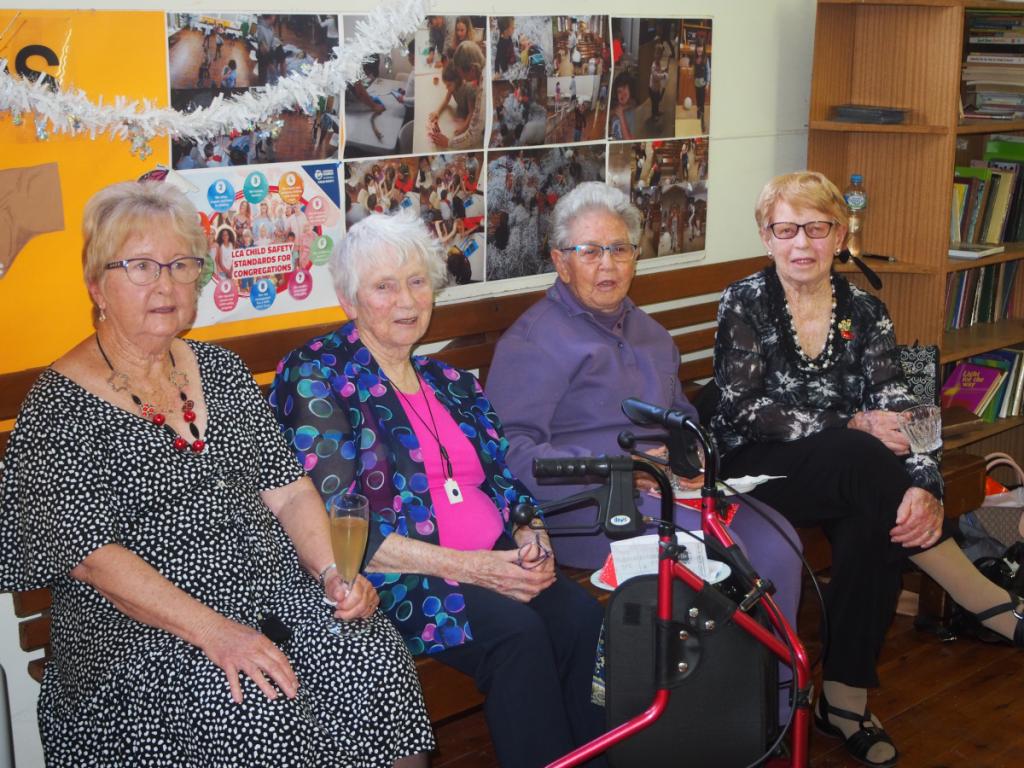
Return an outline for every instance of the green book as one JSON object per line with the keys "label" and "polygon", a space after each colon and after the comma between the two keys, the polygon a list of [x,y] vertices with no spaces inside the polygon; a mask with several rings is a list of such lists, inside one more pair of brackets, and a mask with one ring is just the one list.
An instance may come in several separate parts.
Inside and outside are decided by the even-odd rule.
{"label": "green book", "polygon": [[984,158],[986,161],[991,160],[1024,161],[1024,142],[1020,142],[1001,140],[992,138],[988,141],[984,153]]}
{"label": "green book", "polygon": [[955,179],[978,179],[976,194],[972,193],[969,203],[968,221],[964,239],[967,242],[975,243],[980,241],[987,209],[987,204],[992,184],[992,169],[988,167],[968,166],[955,166]]}
{"label": "green book", "polygon": [[988,423],[994,422],[999,415],[1003,399],[1007,396],[1013,365],[1013,355],[1005,350],[994,350],[968,358],[969,362],[997,369],[1005,373],[997,387],[995,392],[990,398],[981,414],[982,420]]}

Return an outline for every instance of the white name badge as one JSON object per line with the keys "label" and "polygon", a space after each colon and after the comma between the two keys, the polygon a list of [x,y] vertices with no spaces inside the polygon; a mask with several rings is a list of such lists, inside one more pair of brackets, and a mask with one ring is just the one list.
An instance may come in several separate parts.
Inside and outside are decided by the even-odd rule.
{"label": "white name badge", "polygon": [[463,496],[460,488],[457,482],[452,478],[448,478],[444,484],[444,489],[448,500],[450,504],[458,504],[463,502]]}

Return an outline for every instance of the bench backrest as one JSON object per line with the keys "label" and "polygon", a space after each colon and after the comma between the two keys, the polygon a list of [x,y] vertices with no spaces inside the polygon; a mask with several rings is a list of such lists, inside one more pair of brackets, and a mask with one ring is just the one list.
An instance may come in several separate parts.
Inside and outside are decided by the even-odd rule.
{"label": "bench backrest", "polygon": [[[640,306],[653,306],[691,298],[685,306],[654,310],[650,314],[670,331],[681,354],[691,358],[680,364],[679,378],[692,391],[698,381],[712,376],[712,352],[719,294],[728,284],[761,269],[767,262],[763,256],[636,276],[630,291],[631,298]],[[523,312],[543,295],[543,290],[440,306],[435,309],[423,343],[446,343],[442,350],[430,354],[458,367],[477,371],[485,382],[496,342],[502,334]],[[337,324],[330,323],[281,330],[226,339],[219,343],[237,353],[257,376],[272,372],[282,357],[311,338],[332,331]],[[44,657],[29,662],[29,673],[41,681],[43,667],[49,654],[50,594],[46,589],[14,594],[15,614],[26,620],[19,623],[20,646],[26,651],[45,650]],[[22,400],[42,369],[0,375],[0,421],[14,418]],[[9,433],[0,430],[0,455],[6,447]]]}

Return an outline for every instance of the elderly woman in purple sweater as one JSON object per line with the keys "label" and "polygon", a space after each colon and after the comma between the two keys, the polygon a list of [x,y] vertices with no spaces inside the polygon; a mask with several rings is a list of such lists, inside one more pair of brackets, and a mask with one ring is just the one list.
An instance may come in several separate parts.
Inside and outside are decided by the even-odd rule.
{"label": "elderly woman in purple sweater", "polygon": [[[634,275],[641,225],[640,213],[622,192],[599,182],[582,183],[557,203],[552,216],[552,258],[559,277],[543,299],[526,311],[499,340],[488,379],[488,393],[495,408],[501,415],[510,445],[506,459],[510,468],[541,501],[570,495],[580,488],[536,483],[531,469],[534,458],[618,454],[617,433],[632,426],[620,409],[621,400],[634,396],[661,406],[683,410],[696,419],[696,410],[682,392],[678,376],[679,354],[668,332],[626,296]],[[776,600],[794,626],[800,587],[799,559],[784,534],[796,548],[800,543],[791,525],[780,514],[760,504],[758,512],[739,497],[739,509],[730,525],[733,535],[741,542],[759,573],[777,585]],[[600,534],[559,536],[552,539],[560,564],[588,568],[599,568],[609,552],[609,540]],[[591,508],[558,515],[555,525],[585,525],[595,517]],[[677,504],[676,522],[692,530],[700,527],[697,512]],[[641,512],[657,516],[657,502],[641,493]]]}

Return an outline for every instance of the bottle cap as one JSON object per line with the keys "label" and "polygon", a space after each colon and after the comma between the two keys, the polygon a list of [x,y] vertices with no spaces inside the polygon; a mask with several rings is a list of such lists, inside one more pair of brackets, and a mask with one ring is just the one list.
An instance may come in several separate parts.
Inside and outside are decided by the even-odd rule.
{"label": "bottle cap", "polygon": [[851,183],[855,185],[859,185],[863,182],[863,178],[861,174],[851,174]]}

